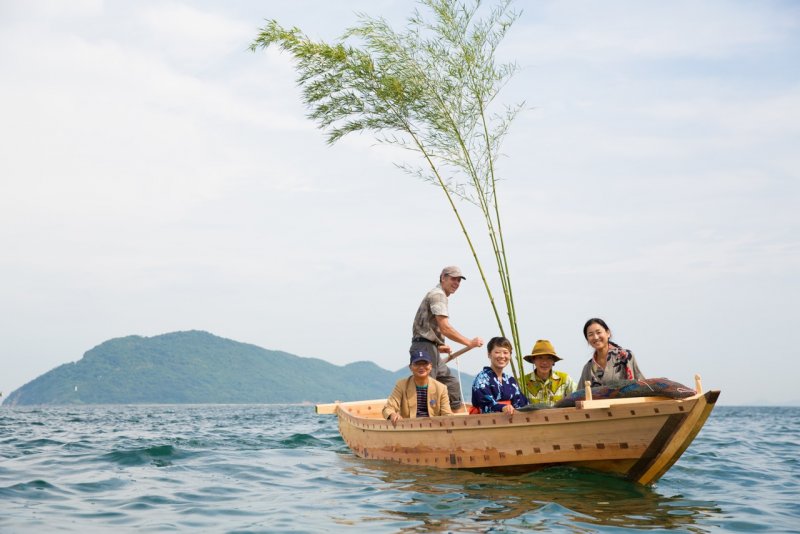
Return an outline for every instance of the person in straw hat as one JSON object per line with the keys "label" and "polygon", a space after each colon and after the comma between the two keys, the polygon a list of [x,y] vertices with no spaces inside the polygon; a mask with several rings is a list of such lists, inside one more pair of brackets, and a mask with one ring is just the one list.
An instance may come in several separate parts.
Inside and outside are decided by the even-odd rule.
{"label": "person in straw hat", "polygon": [[551,406],[575,391],[576,387],[574,382],[567,373],[553,370],[554,364],[562,359],[556,353],[552,343],[548,340],[538,340],[529,355],[524,356],[525,360],[534,364],[534,372],[525,376],[529,400],[533,403]]}

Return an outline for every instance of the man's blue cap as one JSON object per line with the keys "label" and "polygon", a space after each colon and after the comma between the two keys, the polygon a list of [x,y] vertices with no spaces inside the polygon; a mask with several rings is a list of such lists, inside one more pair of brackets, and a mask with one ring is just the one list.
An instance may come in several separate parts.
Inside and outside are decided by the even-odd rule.
{"label": "man's blue cap", "polygon": [[425,361],[432,364],[432,359],[426,350],[416,349],[410,350],[410,363],[413,364],[420,361]]}

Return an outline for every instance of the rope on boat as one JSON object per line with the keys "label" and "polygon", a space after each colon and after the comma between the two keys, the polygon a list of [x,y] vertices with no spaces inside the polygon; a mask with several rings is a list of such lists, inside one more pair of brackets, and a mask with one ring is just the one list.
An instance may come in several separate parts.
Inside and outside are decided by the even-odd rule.
{"label": "rope on boat", "polygon": [[459,390],[461,394],[462,402],[462,410],[465,409],[465,403],[466,403],[463,391],[462,382],[461,384],[460,360],[457,359],[455,363],[456,363],[457,371],[457,378],[459,385]]}

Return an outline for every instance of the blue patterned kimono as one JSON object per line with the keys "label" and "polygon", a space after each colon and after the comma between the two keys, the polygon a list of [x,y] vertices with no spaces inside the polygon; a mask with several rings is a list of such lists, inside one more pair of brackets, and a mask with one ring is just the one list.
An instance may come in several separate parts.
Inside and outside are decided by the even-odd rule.
{"label": "blue patterned kimono", "polygon": [[[500,381],[492,368],[487,366],[475,377],[472,387],[472,405],[479,409],[481,413],[502,412],[503,406],[509,402],[515,408],[519,408],[529,404],[527,398],[522,394],[515,378],[502,372],[502,382]],[[507,401],[502,403],[499,401]]]}

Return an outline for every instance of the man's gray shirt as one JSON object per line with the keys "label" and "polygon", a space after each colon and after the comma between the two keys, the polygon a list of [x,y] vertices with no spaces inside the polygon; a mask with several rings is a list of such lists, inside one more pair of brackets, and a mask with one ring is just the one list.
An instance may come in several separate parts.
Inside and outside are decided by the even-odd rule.
{"label": "man's gray shirt", "polygon": [[426,294],[419,307],[415,317],[412,329],[412,338],[416,338],[421,337],[429,340],[437,344],[445,344],[445,340],[439,328],[435,315],[448,317],[448,299],[441,285],[437,285]]}

